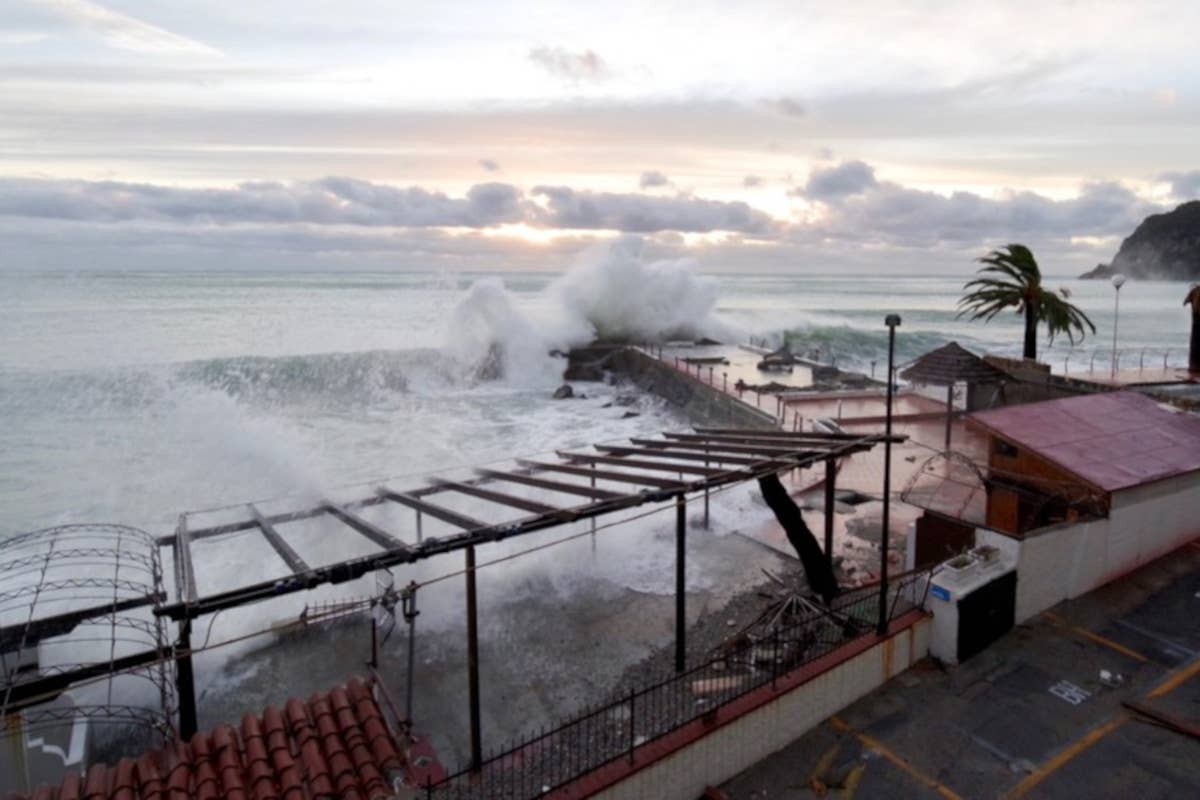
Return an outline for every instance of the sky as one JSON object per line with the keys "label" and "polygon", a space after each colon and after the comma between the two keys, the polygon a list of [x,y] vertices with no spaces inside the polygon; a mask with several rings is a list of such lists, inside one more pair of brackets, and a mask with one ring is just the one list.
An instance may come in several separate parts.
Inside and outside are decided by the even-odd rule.
{"label": "sky", "polygon": [[1194,54],[1200,2],[821,2],[540,3],[265,0],[6,0],[0,6],[0,269],[563,269],[581,250],[622,235],[643,236],[650,255],[691,258],[712,272],[965,272],[988,250],[1016,240],[1031,245],[1050,274],[1072,274],[1108,260],[1141,220],[1200,194],[1200,61]]}

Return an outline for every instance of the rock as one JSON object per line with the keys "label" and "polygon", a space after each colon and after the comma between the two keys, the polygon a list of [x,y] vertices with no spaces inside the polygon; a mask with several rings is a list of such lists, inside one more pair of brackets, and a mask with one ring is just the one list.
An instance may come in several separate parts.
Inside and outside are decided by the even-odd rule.
{"label": "rock", "polygon": [[614,404],[619,406],[626,407],[637,404],[638,398],[636,395],[626,395],[622,394],[615,397],[613,401]]}
{"label": "rock", "polygon": [[1189,281],[1200,280],[1200,200],[1193,200],[1179,206],[1172,211],[1147,217],[1121,245],[1111,264],[1111,270],[1132,278]]}
{"label": "rock", "polygon": [[555,390],[552,396],[555,399],[568,399],[574,397],[574,391],[570,384],[564,384]]}
{"label": "rock", "polygon": [[640,413],[635,411],[628,410],[624,412],[621,418],[626,419],[632,418],[640,416]]}
{"label": "rock", "polygon": [[1113,275],[1115,271],[1111,265],[1101,263],[1091,270],[1079,275],[1079,279],[1089,280],[1094,279],[1100,279],[1107,280]]}

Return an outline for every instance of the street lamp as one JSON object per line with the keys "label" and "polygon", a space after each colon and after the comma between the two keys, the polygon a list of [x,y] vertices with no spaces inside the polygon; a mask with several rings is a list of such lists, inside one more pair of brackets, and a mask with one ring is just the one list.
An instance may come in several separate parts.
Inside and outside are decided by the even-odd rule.
{"label": "street lamp", "polygon": [[1127,280],[1126,276],[1120,273],[1117,273],[1112,276],[1111,280],[1115,290],[1114,309],[1114,320],[1113,337],[1112,356],[1110,378],[1115,379],[1117,364],[1117,336],[1119,305],[1119,292],[1121,288]]}
{"label": "street lamp", "polygon": [[883,479],[880,586],[877,632],[881,636],[886,634],[888,619],[887,597],[888,591],[889,522],[890,499],[890,474],[894,379],[894,359],[895,329],[902,323],[898,314],[888,314],[884,321],[889,330],[888,347],[885,440],[885,459]]}

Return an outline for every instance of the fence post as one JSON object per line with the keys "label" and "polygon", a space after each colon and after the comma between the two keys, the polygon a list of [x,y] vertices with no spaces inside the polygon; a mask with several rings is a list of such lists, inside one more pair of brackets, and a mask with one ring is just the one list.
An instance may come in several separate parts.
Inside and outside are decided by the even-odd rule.
{"label": "fence post", "polygon": [[629,706],[630,711],[629,722],[629,734],[628,757],[630,764],[634,763],[635,736],[635,710],[636,688],[630,687]]}
{"label": "fence post", "polygon": [[685,611],[686,571],[686,500],[684,494],[679,494],[676,499],[676,579],[675,662],[675,669],[678,674],[685,670],[686,656],[686,615]]}
{"label": "fence post", "polygon": [[773,631],[772,644],[772,679],[771,684],[773,691],[776,687],[776,683],[778,675],[779,655],[779,628],[777,624]]}

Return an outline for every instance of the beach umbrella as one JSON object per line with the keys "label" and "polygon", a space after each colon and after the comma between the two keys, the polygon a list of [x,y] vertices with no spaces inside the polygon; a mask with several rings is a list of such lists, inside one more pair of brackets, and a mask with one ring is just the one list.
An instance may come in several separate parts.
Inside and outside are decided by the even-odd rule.
{"label": "beach umbrella", "polygon": [[951,342],[918,358],[906,369],[900,373],[901,377],[914,384],[941,386],[947,386],[947,411],[945,437],[945,450],[950,449],[953,408],[953,389],[956,383],[998,382],[1008,377],[1005,373],[954,342]]}

